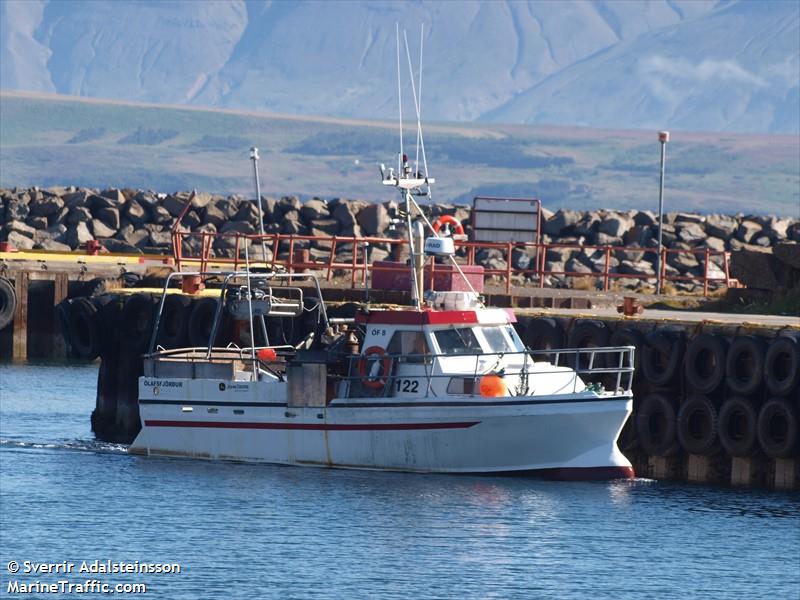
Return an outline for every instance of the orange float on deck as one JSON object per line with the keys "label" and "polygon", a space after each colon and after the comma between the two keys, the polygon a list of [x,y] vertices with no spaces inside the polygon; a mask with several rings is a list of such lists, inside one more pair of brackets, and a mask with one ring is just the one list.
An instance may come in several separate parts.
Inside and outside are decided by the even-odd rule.
{"label": "orange float on deck", "polygon": [[276,351],[272,348],[262,348],[257,351],[257,356],[260,361],[265,362],[271,362],[277,360],[277,355]]}
{"label": "orange float on deck", "polygon": [[493,374],[487,374],[482,377],[479,384],[479,388],[481,396],[486,397],[503,397],[508,395],[507,385],[501,376]]}

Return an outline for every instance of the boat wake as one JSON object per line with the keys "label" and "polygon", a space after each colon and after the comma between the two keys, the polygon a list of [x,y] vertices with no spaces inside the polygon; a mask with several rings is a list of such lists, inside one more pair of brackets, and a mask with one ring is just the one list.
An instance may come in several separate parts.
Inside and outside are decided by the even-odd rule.
{"label": "boat wake", "polygon": [[80,439],[50,442],[43,442],[24,440],[0,439],[0,448],[36,449],[37,450],[64,450],[110,454],[122,454],[127,453],[127,446],[122,444],[109,443],[91,439]]}

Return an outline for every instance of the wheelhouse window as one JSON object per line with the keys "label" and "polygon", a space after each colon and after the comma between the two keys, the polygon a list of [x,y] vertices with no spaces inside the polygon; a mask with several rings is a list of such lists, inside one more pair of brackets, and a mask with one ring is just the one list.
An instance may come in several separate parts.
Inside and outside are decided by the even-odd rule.
{"label": "wheelhouse window", "polygon": [[428,344],[424,334],[420,331],[396,331],[393,335],[387,347],[387,353],[393,356],[399,356],[398,361],[413,364],[423,364],[430,361],[430,352]]}
{"label": "wheelhouse window", "polygon": [[455,328],[437,331],[434,332],[434,336],[442,354],[452,355],[477,354],[483,352],[478,340],[473,331],[469,326],[464,328]]}
{"label": "wheelhouse window", "polygon": [[517,350],[515,346],[512,342],[512,338],[508,338],[509,332],[504,331],[507,327],[497,326],[495,327],[483,327],[481,330],[486,339],[488,346],[487,351],[495,353],[500,353],[513,352]]}

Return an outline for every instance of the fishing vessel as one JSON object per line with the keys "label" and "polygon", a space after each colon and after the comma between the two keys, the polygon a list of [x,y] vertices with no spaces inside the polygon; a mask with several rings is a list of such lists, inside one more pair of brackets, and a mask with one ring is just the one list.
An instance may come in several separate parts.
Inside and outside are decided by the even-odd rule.
{"label": "fishing vessel", "polygon": [[[244,236],[245,261],[242,270],[173,273],[167,278],[138,389],[141,430],[128,450],[134,454],[261,462],[277,464],[434,473],[531,473],[560,479],[633,478],[633,467],[617,447],[618,437],[632,410],[633,347],[531,350],[522,343],[514,327],[515,317],[510,310],[487,307],[460,269],[454,239],[432,225],[414,198],[430,196],[433,179],[428,174],[420,122],[419,100],[415,90],[418,147],[422,145],[423,166],[411,167],[401,145],[396,169],[381,167],[381,183],[400,192],[409,252],[411,306],[379,307],[365,305],[350,318],[330,318],[319,283],[313,273],[288,273],[254,267],[247,253],[250,243],[257,244],[262,236]],[[175,278],[214,279],[220,288],[207,346],[165,350],[155,346],[166,294]],[[425,261],[449,262],[465,281],[467,291],[423,289]],[[305,323],[306,337],[295,345],[270,343],[267,320]],[[216,334],[225,318],[244,325],[244,346],[215,347]]]}

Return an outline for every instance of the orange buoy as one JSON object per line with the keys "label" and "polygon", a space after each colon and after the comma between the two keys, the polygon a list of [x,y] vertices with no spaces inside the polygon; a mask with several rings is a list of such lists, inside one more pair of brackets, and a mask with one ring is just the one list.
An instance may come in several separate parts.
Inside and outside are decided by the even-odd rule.
{"label": "orange buoy", "polygon": [[260,361],[265,362],[269,362],[277,360],[277,355],[276,351],[272,348],[262,348],[257,351],[257,356]]}
{"label": "orange buoy", "polygon": [[508,392],[506,384],[504,380],[501,376],[494,374],[487,374],[482,377],[479,384],[479,388],[481,396],[486,397],[500,397],[507,396]]}

